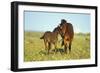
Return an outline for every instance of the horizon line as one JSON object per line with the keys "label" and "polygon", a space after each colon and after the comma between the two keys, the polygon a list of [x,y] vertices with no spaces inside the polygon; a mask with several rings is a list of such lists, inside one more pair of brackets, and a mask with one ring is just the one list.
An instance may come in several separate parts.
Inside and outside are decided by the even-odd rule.
{"label": "horizon line", "polygon": [[[24,32],[45,32],[47,31],[42,31],[30,30],[24,30]],[[89,32],[73,32],[76,33],[91,33]],[[51,30],[51,32],[52,32],[52,31]]]}

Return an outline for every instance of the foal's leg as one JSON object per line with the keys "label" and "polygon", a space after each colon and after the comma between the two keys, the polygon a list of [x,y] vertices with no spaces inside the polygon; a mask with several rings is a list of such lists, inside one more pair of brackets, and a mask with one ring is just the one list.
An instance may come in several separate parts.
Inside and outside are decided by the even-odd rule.
{"label": "foal's leg", "polygon": [[55,43],[55,49],[57,49],[57,43]]}
{"label": "foal's leg", "polygon": [[47,43],[45,39],[44,41],[45,47],[45,51],[48,52],[47,48],[48,50],[48,41]]}
{"label": "foal's leg", "polygon": [[51,47],[51,43],[48,43],[48,54],[49,54]]}
{"label": "foal's leg", "polygon": [[57,52],[57,43],[54,43],[55,48],[54,51],[56,54]]}

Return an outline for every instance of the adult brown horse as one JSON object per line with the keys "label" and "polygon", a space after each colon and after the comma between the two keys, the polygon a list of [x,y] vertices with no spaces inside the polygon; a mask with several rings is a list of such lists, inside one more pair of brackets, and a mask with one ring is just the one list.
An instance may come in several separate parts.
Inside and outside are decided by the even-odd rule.
{"label": "adult brown horse", "polygon": [[72,42],[74,36],[74,32],[73,25],[70,23],[66,23],[68,22],[64,19],[61,20],[60,28],[63,34],[61,35],[63,40],[62,43],[62,47],[64,44],[64,50],[66,54],[67,52],[67,48],[69,48],[69,52],[71,52],[71,48]]}

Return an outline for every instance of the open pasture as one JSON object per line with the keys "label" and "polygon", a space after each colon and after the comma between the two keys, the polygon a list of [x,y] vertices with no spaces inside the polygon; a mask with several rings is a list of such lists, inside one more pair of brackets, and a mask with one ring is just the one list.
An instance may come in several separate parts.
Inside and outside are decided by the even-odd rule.
{"label": "open pasture", "polygon": [[[44,32],[31,32],[25,31],[24,36],[24,60],[25,62],[34,61],[43,61],[58,60],[73,60],[82,59],[86,59],[90,58],[90,34],[75,34],[74,37],[72,44],[72,49],[71,53],[69,53],[65,54],[64,51],[64,47],[61,47],[61,38],[59,34],[57,45],[57,49],[55,50],[54,45],[52,45],[52,50],[51,48],[50,53],[48,56],[46,53],[44,42],[44,41],[39,38],[43,35]],[[56,53],[54,52],[56,51]]]}

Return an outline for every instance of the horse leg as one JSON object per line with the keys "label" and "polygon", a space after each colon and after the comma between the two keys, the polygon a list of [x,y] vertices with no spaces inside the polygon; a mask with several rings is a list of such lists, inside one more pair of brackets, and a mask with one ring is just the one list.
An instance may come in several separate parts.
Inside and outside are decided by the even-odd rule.
{"label": "horse leg", "polygon": [[54,52],[57,53],[57,43],[54,43],[54,48],[55,46]]}
{"label": "horse leg", "polygon": [[71,41],[69,44],[69,54],[71,51]]}
{"label": "horse leg", "polygon": [[67,44],[64,45],[64,50],[67,55]]}
{"label": "horse leg", "polygon": [[44,40],[45,48],[46,53],[48,48],[48,42],[47,44],[46,40]]}
{"label": "horse leg", "polygon": [[64,40],[64,52],[67,53],[67,41],[65,37]]}
{"label": "horse leg", "polygon": [[64,41],[62,40],[61,46],[63,46],[64,45]]}
{"label": "horse leg", "polygon": [[48,55],[49,53],[49,52],[51,48],[51,43],[48,43]]}

